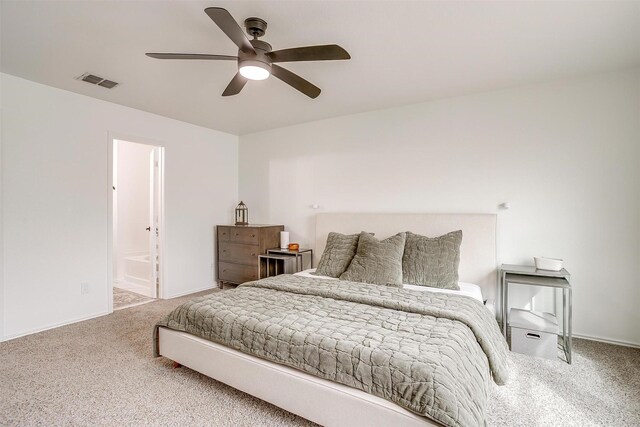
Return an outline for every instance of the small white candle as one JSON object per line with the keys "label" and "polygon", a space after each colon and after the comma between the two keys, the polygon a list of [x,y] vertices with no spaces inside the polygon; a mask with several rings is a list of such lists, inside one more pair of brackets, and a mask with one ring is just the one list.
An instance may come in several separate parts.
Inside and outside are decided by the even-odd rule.
{"label": "small white candle", "polygon": [[289,232],[283,231],[281,232],[280,233],[280,248],[283,249],[287,249],[290,241],[289,238]]}

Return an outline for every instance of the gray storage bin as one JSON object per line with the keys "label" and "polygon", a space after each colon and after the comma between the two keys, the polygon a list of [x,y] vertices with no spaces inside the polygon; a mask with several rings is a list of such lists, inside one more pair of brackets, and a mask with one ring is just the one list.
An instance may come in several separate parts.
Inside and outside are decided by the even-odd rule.
{"label": "gray storage bin", "polygon": [[557,319],[553,314],[517,309],[511,309],[509,316],[511,350],[519,353],[553,359],[557,358],[558,326]]}

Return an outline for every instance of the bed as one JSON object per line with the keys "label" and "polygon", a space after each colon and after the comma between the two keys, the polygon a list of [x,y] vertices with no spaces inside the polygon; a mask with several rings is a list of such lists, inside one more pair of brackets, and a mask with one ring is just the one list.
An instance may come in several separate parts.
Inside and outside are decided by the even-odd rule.
{"label": "bed", "polygon": [[[416,425],[473,425],[480,422],[486,402],[487,377],[502,382],[506,379],[503,340],[492,313],[482,303],[496,294],[495,215],[469,214],[322,214],[316,217],[316,253],[322,253],[328,232],[356,233],[365,229],[383,238],[404,229],[428,236],[437,236],[456,229],[463,229],[464,236],[460,257],[460,281],[467,284],[457,294],[388,289],[383,286],[338,283],[335,279],[312,276],[309,271],[293,276],[279,276],[244,285],[239,293],[226,293],[225,301],[200,301],[175,312],[171,321],[161,322],[155,332],[155,352],[174,361],[310,420],[326,426]],[[436,366],[440,379],[431,383],[416,380],[417,388],[393,379],[366,381],[352,373],[361,384],[353,384],[353,380],[336,375],[336,370],[322,369],[316,372],[309,368],[313,356],[305,346],[299,364],[282,359],[277,364],[259,353],[250,354],[243,346],[250,347],[257,341],[274,339],[274,353],[295,354],[295,331],[288,336],[282,322],[294,321],[324,313],[327,318],[335,317],[337,324],[315,345],[320,348],[331,339],[334,347],[350,344],[351,335],[346,334],[344,340],[334,339],[344,326],[337,314],[359,309],[357,321],[368,315],[367,325],[379,326],[376,322],[399,322],[405,325],[416,320],[454,328],[444,332],[447,349],[441,351],[453,368]],[[245,305],[255,301],[252,308],[260,312],[254,316],[260,320],[261,308],[282,304],[284,312],[277,333],[270,325],[272,336],[249,335],[246,327],[252,316],[243,314],[243,297]],[[193,320],[191,324],[218,330],[232,338],[224,345],[202,331],[179,326],[177,320],[190,318],[197,308],[217,305],[218,317]],[[403,351],[380,361],[371,356],[364,372],[390,372],[396,377],[405,357],[415,351],[398,344]],[[220,320],[225,316],[247,322],[235,330]],[[291,320],[292,307],[298,306],[310,310]],[[363,357],[355,362],[346,360],[340,372],[351,363],[360,369]],[[405,368],[414,376],[413,362]],[[431,345],[428,340],[419,343],[420,348]],[[447,388],[453,388],[454,398],[446,394]],[[280,350],[281,345],[289,345],[286,352]],[[387,394],[388,388],[393,388],[394,395]],[[368,331],[373,337],[379,330]],[[423,336],[415,332],[412,339]],[[450,357],[461,361],[449,362]]]}

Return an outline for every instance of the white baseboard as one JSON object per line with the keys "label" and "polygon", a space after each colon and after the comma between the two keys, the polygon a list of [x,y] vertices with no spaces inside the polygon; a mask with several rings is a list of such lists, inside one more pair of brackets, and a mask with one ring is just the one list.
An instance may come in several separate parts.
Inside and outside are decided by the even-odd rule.
{"label": "white baseboard", "polygon": [[605,343],[610,344],[628,347],[635,348],[640,348],[640,344],[626,341],[614,340],[601,337],[582,334],[573,334],[573,337],[576,338]]}
{"label": "white baseboard", "polygon": [[171,299],[189,295],[195,293],[202,292],[207,290],[218,289],[218,285],[212,285],[214,286],[209,286],[202,288],[185,292],[182,293],[169,295],[162,298],[163,299]]}
{"label": "white baseboard", "polygon": [[73,319],[66,321],[48,325],[44,327],[34,329],[16,334],[10,335],[4,337],[3,341],[7,341],[19,338],[25,336],[45,331],[63,326],[88,320],[110,314],[111,313],[105,312],[100,313]]}
{"label": "white baseboard", "polygon": [[154,302],[156,300],[147,300],[149,301],[137,302],[139,303],[134,303],[116,308],[114,308],[113,312],[119,311],[121,310],[130,308],[146,304]]}

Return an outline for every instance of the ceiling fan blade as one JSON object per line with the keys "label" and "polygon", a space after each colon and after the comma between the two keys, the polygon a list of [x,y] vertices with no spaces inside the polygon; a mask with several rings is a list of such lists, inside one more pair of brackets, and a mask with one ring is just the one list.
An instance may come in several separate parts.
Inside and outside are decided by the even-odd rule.
{"label": "ceiling fan blade", "polygon": [[273,63],[271,71],[272,75],[313,99],[315,99],[321,93],[321,89],[299,76]]}
{"label": "ceiling fan blade", "polygon": [[203,54],[172,53],[146,53],[146,55],[152,58],[161,59],[172,59],[195,60],[237,60],[236,56],[223,55]]}
{"label": "ceiling fan blade", "polygon": [[244,87],[248,80],[244,77],[238,72],[230,82],[222,94],[222,96],[230,96],[238,94]]}
{"label": "ceiling fan blade", "polygon": [[205,9],[205,12],[219,27],[238,47],[242,51],[246,53],[256,53],[247,36],[242,29],[227,10],[219,7],[210,7]]}
{"label": "ceiling fan blade", "polygon": [[331,45],[324,45],[300,47],[269,52],[267,55],[271,58],[273,63],[282,62],[305,61],[336,60],[346,60],[351,58],[348,52],[338,45],[333,44]]}

